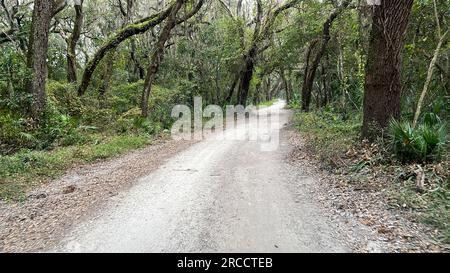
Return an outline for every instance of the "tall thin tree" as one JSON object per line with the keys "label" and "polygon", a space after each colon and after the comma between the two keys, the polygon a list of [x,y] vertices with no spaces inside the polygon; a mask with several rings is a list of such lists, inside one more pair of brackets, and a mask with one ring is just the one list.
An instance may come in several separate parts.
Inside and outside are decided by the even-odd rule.
{"label": "tall thin tree", "polygon": [[44,109],[46,101],[45,85],[48,71],[47,64],[48,39],[49,33],[49,29],[53,13],[54,1],[42,0],[35,0],[34,5],[31,30],[29,40],[27,62],[27,66],[31,74],[30,78],[27,83],[27,87],[33,98],[31,105],[31,113],[34,118],[38,119]]}
{"label": "tall thin tree", "polygon": [[[330,31],[332,24],[337,18],[349,5],[351,1],[350,0],[346,0],[332,12],[326,21],[323,26],[322,37],[318,50],[312,61],[307,60],[307,64],[305,68],[305,72],[303,84],[302,89],[302,110],[308,113],[310,106],[312,89],[315,76],[321,60],[326,50],[328,44],[331,38]],[[312,49],[308,49],[309,55]]]}
{"label": "tall thin tree", "polygon": [[74,1],[75,17],[74,25],[71,36],[67,40],[68,45],[67,54],[67,67],[68,71],[67,76],[68,82],[77,82],[76,63],[76,47],[78,43],[81,33],[83,22],[83,8],[82,8],[84,0]]}

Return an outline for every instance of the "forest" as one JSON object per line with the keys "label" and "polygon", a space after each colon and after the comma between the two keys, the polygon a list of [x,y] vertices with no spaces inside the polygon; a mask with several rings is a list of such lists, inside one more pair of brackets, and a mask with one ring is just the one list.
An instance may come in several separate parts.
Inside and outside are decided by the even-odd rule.
{"label": "forest", "polygon": [[307,141],[306,147],[326,169],[369,184],[380,176],[386,179],[376,189],[392,188],[390,199],[400,210],[413,211],[418,219],[437,230],[436,240],[450,244],[450,157],[448,148],[450,112],[450,1],[444,0],[91,0],[0,0],[0,200],[7,202],[22,202],[27,199],[27,191],[60,176],[71,167],[116,156],[148,145],[169,131],[174,120],[171,116],[172,107],[179,104],[192,106],[196,97],[202,97],[204,105],[246,105],[269,106],[281,98],[294,113],[294,127]]}

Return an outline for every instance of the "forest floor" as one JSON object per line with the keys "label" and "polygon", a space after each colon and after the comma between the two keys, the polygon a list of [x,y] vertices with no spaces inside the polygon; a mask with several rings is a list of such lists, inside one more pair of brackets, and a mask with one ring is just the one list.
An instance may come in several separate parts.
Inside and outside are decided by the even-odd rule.
{"label": "forest floor", "polygon": [[[280,102],[262,110],[280,109],[280,120],[270,128],[280,131],[279,148],[271,152],[262,152],[260,143],[244,140],[221,141],[211,138],[199,142],[166,140],[143,149],[106,161],[78,167],[69,171],[61,178],[41,186],[28,193],[25,202],[0,202],[0,251],[7,252],[19,251],[96,252],[194,252],[243,252],[392,252],[449,250],[428,240],[427,232],[420,224],[412,223],[398,213],[384,206],[380,195],[371,191],[344,184],[331,174],[320,171],[318,163],[304,147],[304,140],[291,124],[292,111],[282,109],[284,104]],[[227,134],[246,135],[245,128],[226,129]]]}
{"label": "forest floor", "polygon": [[[392,176],[380,174],[376,168],[366,170],[360,173],[350,171],[338,167],[331,171],[322,161],[318,160],[316,155],[304,144],[309,141],[303,136],[296,134],[294,138],[294,148],[291,158],[304,168],[305,172],[316,177],[319,190],[315,191],[315,196],[321,204],[334,214],[343,217],[347,220],[351,219],[367,227],[378,242],[385,246],[384,251],[393,252],[450,252],[450,246],[435,239],[439,236],[439,230],[431,226],[418,221],[418,213],[407,208],[406,205],[398,206],[393,196],[398,195],[393,186],[388,186],[392,182]],[[445,218],[440,220],[445,222]]]}

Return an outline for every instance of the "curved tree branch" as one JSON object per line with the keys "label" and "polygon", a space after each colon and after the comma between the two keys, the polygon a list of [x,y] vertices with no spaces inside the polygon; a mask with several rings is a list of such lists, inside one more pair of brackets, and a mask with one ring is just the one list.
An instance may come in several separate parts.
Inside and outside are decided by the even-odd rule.
{"label": "curved tree branch", "polygon": [[174,6],[172,3],[167,9],[161,12],[146,18],[146,21],[140,20],[133,24],[130,24],[121,29],[114,35],[101,47],[97,51],[92,58],[88,63],[83,73],[82,79],[78,89],[78,95],[82,96],[86,91],[90,83],[92,76],[94,72],[101,60],[105,57],[107,53],[114,49],[124,41],[129,38],[136,35],[144,33],[159,24],[168,17]]}
{"label": "curved tree branch", "polygon": [[[140,20],[135,23],[126,26],[120,30],[99,49],[88,63],[83,73],[82,80],[78,89],[78,93],[81,97],[85,93],[90,83],[93,73],[100,62],[108,52],[114,49],[124,41],[133,36],[144,33],[164,21],[170,14],[176,3],[175,1],[168,8],[161,12]],[[177,20],[176,24],[180,24],[191,18],[193,16],[199,11],[205,2],[205,0],[199,0],[194,8],[182,18]]]}

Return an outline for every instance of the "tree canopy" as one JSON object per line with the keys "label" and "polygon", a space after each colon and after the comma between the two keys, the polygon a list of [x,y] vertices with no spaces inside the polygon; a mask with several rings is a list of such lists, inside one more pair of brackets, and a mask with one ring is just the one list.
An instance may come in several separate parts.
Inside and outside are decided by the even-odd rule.
{"label": "tree canopy", "polygon": [[[47,127],[54,114],[68,117],[76,128],[83,126],[107,127],[88,116],[109,116],[115,123],[125,114],[139,106],[141,116],[153,124],[171,118],[161,116],[159,106],[168,107],[174,103],[193,104],[193,96],[202,96],[205,102],[221,105],[229,103],[256,104],[278,97],[285,98],[291,106],[299,105],[305,111],[330,107],[345,116],[353,113],[364,116],[362,135],[371,139],[387,128],[391,119],[416,117],[414,123],[428,113],[433,113],[445,120],[449,115],[448,29],[449,3],[443,0],[412,1],[381,1],[379,6],[361,0],[327,1],[303,0],[208,0],[164,1],[116,0],[66,1],[62,0],[42,1],[2,0],[0,12],[0,46],[3,52],[0,62],[0,101],[3,129],[12,121],[20,125],[16,135],[2,136],[2,146],[32,147],[38,142],[20,138],[21,132],[32,136]],[[176,99],[167,94],[167,104],[161,103],[152,104],[153,86],[176,93]],[[166,129],[170,123],[163,122],[159,125]]]}

